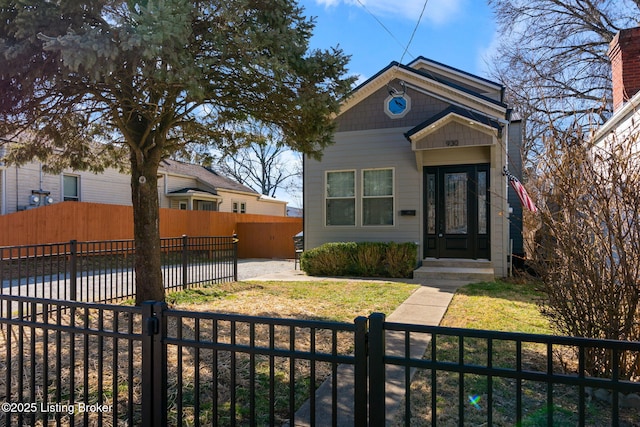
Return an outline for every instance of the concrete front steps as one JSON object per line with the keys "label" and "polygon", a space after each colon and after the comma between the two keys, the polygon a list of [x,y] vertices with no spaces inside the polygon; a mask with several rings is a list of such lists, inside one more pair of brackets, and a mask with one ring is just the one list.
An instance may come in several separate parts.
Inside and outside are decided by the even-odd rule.
{"label": "concrete front steps", "polygon": [[421,281],[432,280],[455,280],[472,282],[493,281],[495,278],[495,273],[491,261],[484,259],[474,260],[468,259],[424,258],[422,266],[415,270],[412,277]]}

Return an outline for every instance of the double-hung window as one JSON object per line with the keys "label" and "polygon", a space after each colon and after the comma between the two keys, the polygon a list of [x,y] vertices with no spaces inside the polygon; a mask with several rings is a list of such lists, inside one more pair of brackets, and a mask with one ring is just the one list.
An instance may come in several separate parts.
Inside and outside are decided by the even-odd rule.
{"label": "double-hung window", "polygon": [[235,213],[239,213],[243,214],[246,213],[246,203],[244,202],[233,202],[232,207],[232,212]]}
{"label": "double-hung window", "polygon": [[76,175],[71,175],[63,174],[63,201],[80,201],[80,177]]}
{"label": "double-hung window", "polygon": [[362,171],[362,226],[374,226],[383,225],[390,226],[394,225],[394,173],[393,169],[371,169]]}
{"label": "double-hung window", "polygon": [[326,202],[326,226],[355,226],[355,171],[326,171],[326,178],[325,196]]}

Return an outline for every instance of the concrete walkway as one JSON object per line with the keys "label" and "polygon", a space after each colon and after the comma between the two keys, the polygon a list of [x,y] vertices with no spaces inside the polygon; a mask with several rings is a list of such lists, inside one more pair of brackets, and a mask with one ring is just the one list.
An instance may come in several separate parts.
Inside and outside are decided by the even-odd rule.
{"label": "concrete walkway", "polygon": [[[414,283],[422,285],[415,291],[390,315],[385,319],[389,322],[436,326],[439,325],[456,290],[470,282],[447,280],[426,280],[418,281],[407,279],[403,283]],[[354,398],[353,373],[353,365],[342,365],[338,367],[337,404],[338,410],[337,427],[353,427],[354,423],[352,407]],[[386,377],[385,398],[387,425],[392,420],[404,397],[405,383],[404,370],[400,367],[388,366],[385,373]],[[332,378],[328,378],[316,391],[316,426],[332,426],[331,408]],[[253,278],[251,280],[295,281],[300,280],[324,281],[335,280],[354,280],[350,278],[324,278],[310,277],[299,271],[287,271]],[[386,337],[386,355],[404,356],[404,333],[388,331]],[[411,358],[422,358],[430,342],[430,336],[423,334],[411,334]],[[295,414],[295,426],[309,426],[310,414],[310,405],[307,401]],[[361,279],[368,281],[381,279]]]}

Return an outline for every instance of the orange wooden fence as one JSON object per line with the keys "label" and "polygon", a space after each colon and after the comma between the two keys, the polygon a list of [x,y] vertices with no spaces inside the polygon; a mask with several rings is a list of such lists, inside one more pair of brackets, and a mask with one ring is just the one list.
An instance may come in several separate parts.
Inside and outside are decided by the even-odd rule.
{"label": "orange wooden fence", "polygon": [[[132,207],[128,206],[88,203],[63,202],[26,211],[0,216],[0,246],[10,246],[62,242],[73,240],[84,241],[133,239],[133,220]],[[302,219],[298,218],[263,215],[200,211],[188,211],[173,209],[160,209],[160,237],[175,237],[183,235],[196,236],[226,236],[237,233],[240,240],[239,247],[239,257],[244,258],[292,258],[294,253],[293,236],[302,230]]]}
{"label": "orange wooden fence", "polygon": [[238,223],[237,233],[239,238],[238,253],[238,258],[294,258],[295,251],[293,241],[293,237],[302,230],[302,221],[298,223]]}

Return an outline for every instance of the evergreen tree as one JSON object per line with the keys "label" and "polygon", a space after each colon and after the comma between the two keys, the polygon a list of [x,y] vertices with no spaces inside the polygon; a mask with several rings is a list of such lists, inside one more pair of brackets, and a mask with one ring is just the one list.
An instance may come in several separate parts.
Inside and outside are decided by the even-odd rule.
{"label": "evergreen tree", "polygon": [[137,302],[165,299],[161,273],[157,173],[160,160],[197,145],[211,145],[225,150],[234,146],[233,129],[250,118],[278,127],[289,147],[316,158],[331,141],[332,127],[331,115],[338,111],[340,98],[349,91],[352,79],[345,76],[348,57],[339,49],[309,51],[309,41],[314,26],[294,0],[85,0],[0,0],[0,138],[13,140],[7,160],[20,164],[36,158],[45,161],[51,171],[65,168],[100,170],[125,158],[130,172],[136,249]]}

